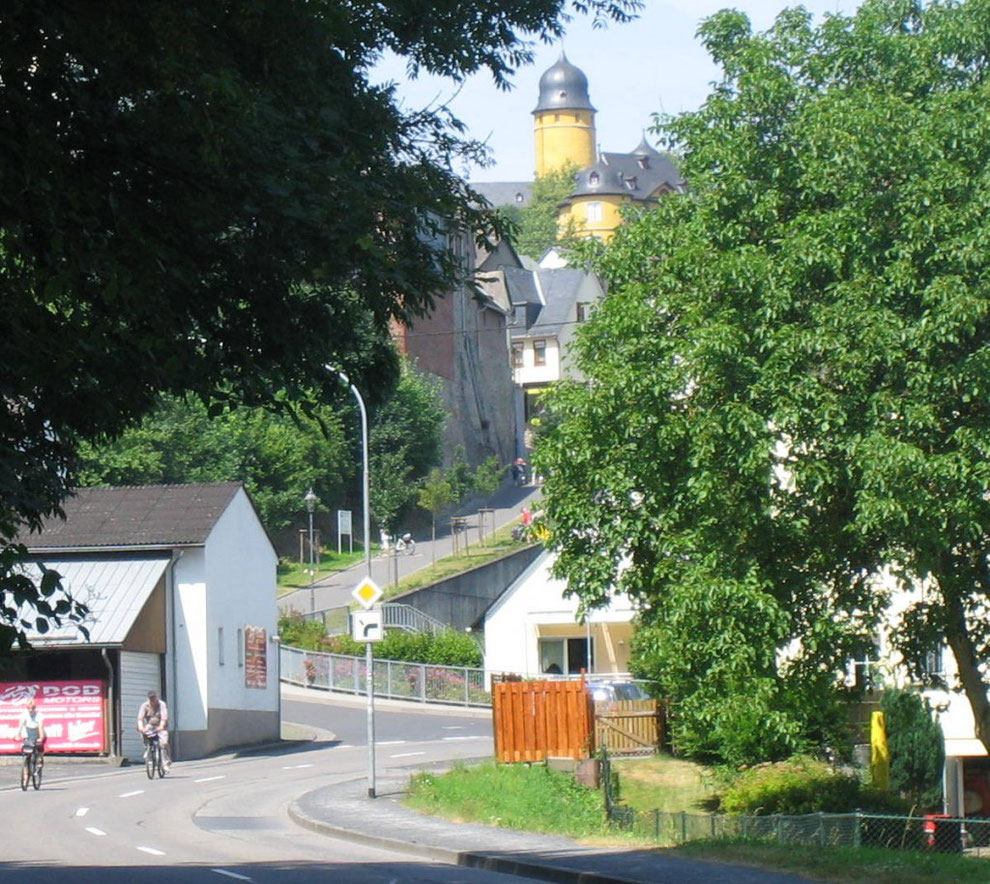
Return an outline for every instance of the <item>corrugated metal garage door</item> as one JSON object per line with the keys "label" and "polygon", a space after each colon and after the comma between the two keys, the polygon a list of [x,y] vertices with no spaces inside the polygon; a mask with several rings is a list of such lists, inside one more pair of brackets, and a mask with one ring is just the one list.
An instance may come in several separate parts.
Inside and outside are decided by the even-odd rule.
{"label": "corrugated metal garage door", "polygon": [[143,753],[143,742],[136,729],[137,714],[141,704],[147,699],[147,692],[154,690],[161,696],[161,671],[159,654],[121,651],[120,680],[122,748],[122,756],[135,762],[141,760]]}

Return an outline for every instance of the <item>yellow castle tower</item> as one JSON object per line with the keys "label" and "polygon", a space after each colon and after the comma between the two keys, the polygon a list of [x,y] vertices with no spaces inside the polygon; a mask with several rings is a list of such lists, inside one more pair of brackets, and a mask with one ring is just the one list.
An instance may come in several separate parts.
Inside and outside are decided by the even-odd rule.
{"label": "yellow castle tower", "polygon": [[570,63],[562,51],[559,61],[542,74],[539,84],[539,100],[534,112],[535,175],[540,177],[571,163],[582,169],[591,165],[596,159],[595,109],[591,104],[588,92],[588,79],[582,71]]}

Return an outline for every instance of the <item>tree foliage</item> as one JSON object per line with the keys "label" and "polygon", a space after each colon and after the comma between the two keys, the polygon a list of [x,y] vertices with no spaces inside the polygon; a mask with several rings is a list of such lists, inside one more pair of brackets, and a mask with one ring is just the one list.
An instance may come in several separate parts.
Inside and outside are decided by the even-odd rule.
{"label": "tree foliage", "polygon": [[[338,381],[323,368],[329,360],[373,390],[386,387],[396,368],[386,344],[388,322],[420,316],[463,272],[446,245],[449,227],[487,232],[493,222],[452,169],[459,157],[481,158],[482,148],[461,138],[462,127],[441,108],[403,110],[389,85],[373,85],[368,71],[385,49],[407,58],[409,68],[458,77],[486,68],[501,85],[532,56],[530,36],[559,37],[571,8],[603,20],[625,20],[637,4],[623,0],[517,0],[424,8],[407,0],[368,5],[326,0],[268,0],[232,5],[203,0],[57,4],[10,0],[0,11],[3,111],[0,118],[0,282],[3,288],[5,329],[0,349],[0,543],[54,515],[74,482],[79,441],[112,438],[154,407],[162,393],[252,404],[272,402],[278,390],[294,399],[315,388],[327,395]],[[0,592],[12,591],[4,570]]]}
{"label": "tree foliage", "polygon": [[230,408],[212,417],[200,401],[169,397],[139,424],[105,446],[81,445],[80,485],[127,485],[230,481],[243,481],[267,529],[273,531],[289,527],[298,519],[307,490],[311,488],[324,506],[343,502],[355,476],[353,453],[355,442],[345,436],[341,412],[323,405],[310,415],[282,413],[259,407]]}
{"label": "tree foliage", "polygon": [[[990,544],[990,263],[985,216],[990,199],[990,118],[986,113],[990,2],[926,3],[867,0],[854,17],[828,16],[816,27],[803,9],[782,12],[771,31],[754,35],[744,14],[726,10],[705,22],[699,34],[724,75],[700,111],[661,121],[691,189],[621,229],[599,262],[611,292],[579,336],[577,363],[589,382],[562,386],[552,401],[560,422],[536,452],[558,571],[591,607],[621,588],[643,607],[643,622],[670,643],[690,622],[702,651],[680,669],[679,700],[704,699],[707,679],[726,667],[714,633],[730,624],[740,636],[725,704],[757,692],[768,709],[793,716],[806,732],[808,708],[792,709],[789,686],[814,685],[838,671],[857,634],[869,634],[888,599],[879,575],[886,565],[906,585],[926,584],[894,631],[893,641],[915,662],[938,640],[949,643],[983,743],[990,746],[990,708],[982,665],[990,661],[987,554]],[[722,593],[744,607],[739,623],[702,593]]]}
{"label": "tree foliage", "polygon": [[894,689],[885,691],[882,701],[890,756],[890,787],[919,807],[940,809],[942,804],[942,780],[945,757],[943,732],[927,701],[918,692]]}
{"label": "tree foliage", "polygon": [[512,240],[518,253],[540,260],[547,251],[559,243],[570,243],[574,235],[559,229],[558,220],[560,205],[575,189],[575,174],[578,170],[575,165],[571,164],[536,178],[533,184],[530,202],[522,208],[511,206],[502,209],[516,226],[516,232]]}

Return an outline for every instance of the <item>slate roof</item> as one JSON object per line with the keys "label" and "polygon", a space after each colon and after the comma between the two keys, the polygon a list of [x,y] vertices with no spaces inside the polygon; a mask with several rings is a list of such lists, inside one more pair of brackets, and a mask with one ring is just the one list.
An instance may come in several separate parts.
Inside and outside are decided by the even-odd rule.
{"label": "slate roof", "polygon": [[32,554],[52,550],[169,548],[203,546],[220,517],[242,485],[238,482],[223,483],[82,488],[62,505],[67,519],[49,519],[40,533],[21,538]]}
{"label": "slate roof", "polygon": [[622,194],[634,200],[647,200],[666,190],[678,192],[684,190],[685,184],[679,171],[669,157],[641,144],[633,153],[602,152],[597,162],[576,174],[576,185],[571,197]]}
{"label": "slate roof", "polygon": [[[506,282],[512,306],[525,308],[526,322],[514,322],[510,324],[510,333],[513,341],[525,338],[557,335],[563,325],[569,321],[576,300],[587,273],[577,268],[565,267],[561,268],[542,268],[536,271],[506,268]],[[521,318],[522,312],[514,310],[514,315]]]}
{"label": "slate roof", "polygon": [[590,101],[588,81],[585,73],[569,62],[563,52],[557,62],[543,73],[539,82],[539,96],[537,105],[532,114],[550,110],[583,110],[596,111]]}
{"label": "slate roof", "polygon": [[521,207],[528,206],[532,198],[533,182],[474,182],[470,184],[472,189],[487,199],[490,204],[496,208],[511,205]]}

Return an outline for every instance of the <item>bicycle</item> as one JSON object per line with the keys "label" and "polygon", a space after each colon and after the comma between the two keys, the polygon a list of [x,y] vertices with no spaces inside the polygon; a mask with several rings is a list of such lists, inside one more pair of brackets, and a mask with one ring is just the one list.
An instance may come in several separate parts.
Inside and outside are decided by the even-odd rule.
{"label": "bicycle", "polygon": [[415,554],[416,543],[410,534],[407,533],[395,541],[395,548],[396,554],[403,553],[410,556]]}
{"label": "bicycle", "polygon": [[145,746],[145,755],[146,771],[148,779],[153,779],[157,771],[159,778],[165,777],[166,770],[158,730],[150,730],[144,734]]}
{"label": "bicycle", "polygon": [[26,791],[30,783],[36,791],[40,788],[43,770],[43,759],[40,742],[35,740],[27,739],[23,742],[22,748],[23,760],[21,776],[21,785],[22,791]]}

